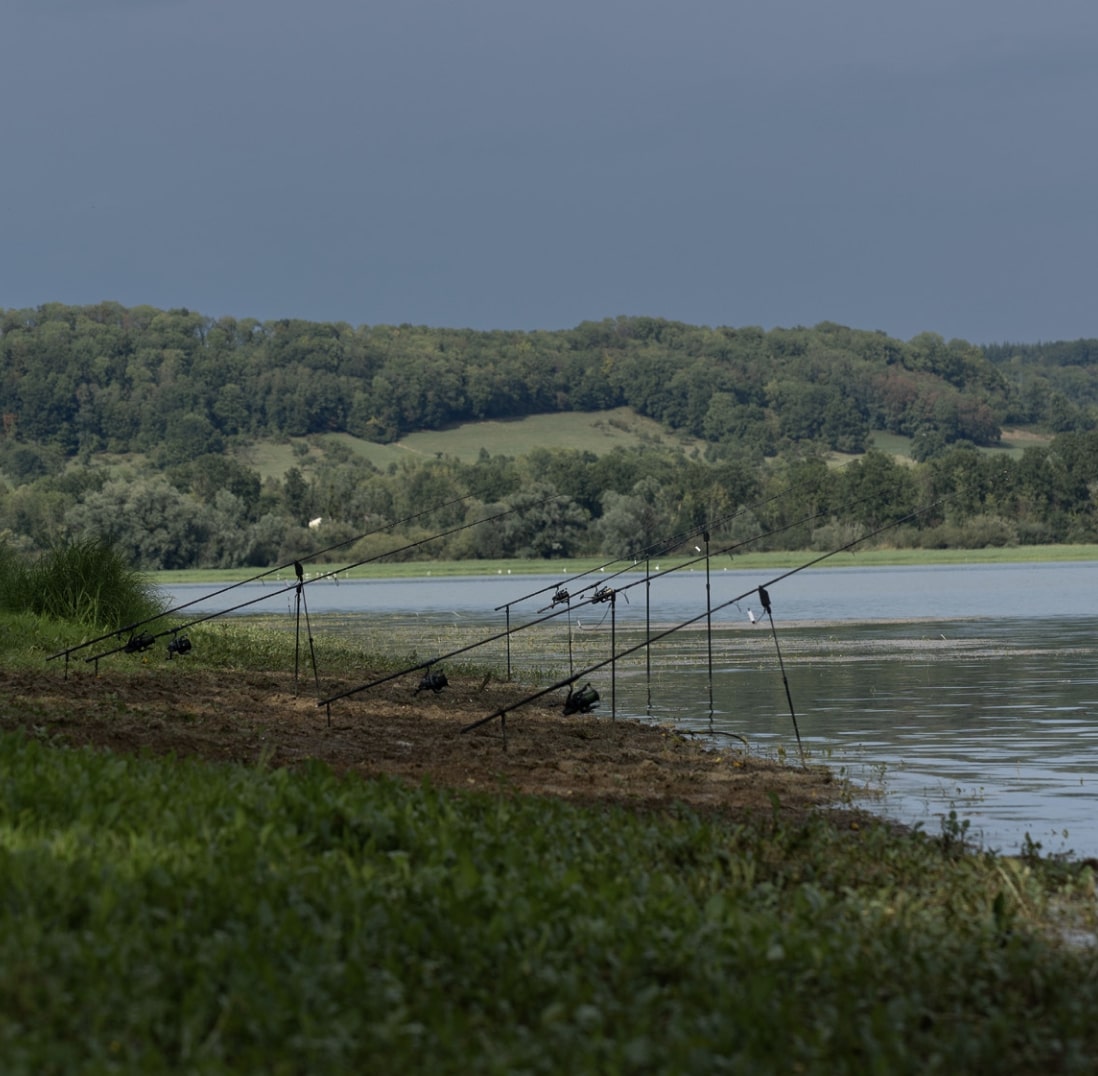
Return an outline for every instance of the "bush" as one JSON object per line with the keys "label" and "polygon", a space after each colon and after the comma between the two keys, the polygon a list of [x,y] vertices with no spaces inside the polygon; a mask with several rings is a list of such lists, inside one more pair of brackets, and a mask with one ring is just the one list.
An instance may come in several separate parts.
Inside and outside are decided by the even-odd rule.
{"label": "bush", "polygon": [[58,545],[34,562],[26,562],[7,545],[0,546],[0,608],[12,613],[27,613],[75,622],[88,627],[113,628],[151,619],[164,610],[164,602],[158,591],[127,563],[113,546],[100,542],[88,541]]}

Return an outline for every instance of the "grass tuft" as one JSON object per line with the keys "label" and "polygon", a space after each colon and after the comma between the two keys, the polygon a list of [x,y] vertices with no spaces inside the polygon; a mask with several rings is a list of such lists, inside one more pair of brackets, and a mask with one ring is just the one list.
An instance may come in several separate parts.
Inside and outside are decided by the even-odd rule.
{"label": "grass tuft", "polygon": [[59,544],[33,562],[28,562],[5,544],[0,544],[0,609],[10,613],[25,613],[78,624],[84,627],[112,629],[153,618],[164,609],[164,602],[157,587],[128,564],[112,545],[94,541]]}

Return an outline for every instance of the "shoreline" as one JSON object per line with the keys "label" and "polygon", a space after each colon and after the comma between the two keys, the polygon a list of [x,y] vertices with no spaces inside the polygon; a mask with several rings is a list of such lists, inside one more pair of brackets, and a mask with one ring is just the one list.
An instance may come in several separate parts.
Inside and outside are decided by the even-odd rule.
{"label": "shoreline", "polygon": [[[883,549],[847,550],[827,556],[826,551],[780,551],[761,553],[735,553],[731,560],[735,569],[758,570],[794,568],[826,555],[829,559],[819,560],[819,568],[849,565],[847,557],[853,557],[860,567],[873,567],[1090,562],[1098,559],[1098,544],[1007,547],[972,550]],[[348,559],[319,564],[304,559],[303,566],[313,575],[337,575],[350,579],[553,575],[570,576],[591,573],[617,564],[615,571],[644,573],[643,564],[624,558],[610,561],[595,557],[564,560],[418,561],[384,562],[382,557],[341,569],[337,566]],[[293,563],[265,569],[192,569],[144,573],[152,584],[219,582],[224,583],[258,581],[281,571],[289,573],[285,581],[272,578],[272,582],[292,582]],[[698,562],[697,557],[663,557],[659,562],[662,569]],[[714,550],[713,558],[729,556]]]}

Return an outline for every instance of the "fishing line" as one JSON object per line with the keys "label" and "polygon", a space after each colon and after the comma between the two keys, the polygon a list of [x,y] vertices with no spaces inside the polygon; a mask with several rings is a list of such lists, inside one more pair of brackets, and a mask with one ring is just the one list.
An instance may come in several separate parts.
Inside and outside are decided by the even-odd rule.
{"label": "fishing line", "polygon": [[[573,582],[596,573],[603,573],[608,568],[623,561],[630,561],[627,565],[605,579],[610,580],[636,567],[641,559],[648,561],[652,556],[669,554],[689,541],[730,521],[747,512],[753,512],[765,506],[799,491],[812,484],[812,479],[789,486],[767,497],[739,507],[733,511],[712,519],[701,525],[655,541],[631,557],[617,557],[572,576]],[[554,589],[558,584],[548,584],[535,591],[497,607],[493,611],[499,611]],[[755,540],[780,531],[772,531],[756,536]],[[842,467],[849,466],[845,462]]]}
{"label": "fishing line", "polygon": [[[765,498],[740,507],[700,526],[654,542],[631,558],[617,557],[572,576],[572,582],[600,573],[600,583],[606,583],[635,568],[643,556],[645,561],[646,599],[646,627],[650,632],[650,591],[651,583],[650,558],[661,553],[667,554],[699,535],[708,535],[709,530],[738,517],[749,511],[754,511],[803,489],[811,484],[810,479],[787,487]],[[537,611],[543,612],[559,603],[569,601],[571,595],[567,587],[551,583],[521,597],[512,600],[494,608],[494,612],[505,611],[505,626],[510,633],[511,607],[555,589],[551,604]],[[726,548],[721,553],[727,552],[797,525],[794,523],[756,536]],[[506,647],[506,676],[509,683],[512,675],[510,639],[508,635]],[[606,569],[624,561],[629,562],[608,577],[604,575]],[[651,680],[650,659],[646,663],[649,692]],[[825,514],[821,512],[798,522],[806,522]],[[689,561],[679,567],[686,567],[697,561]],[[580,595],[589,587],[581,587]]]}
{"label": "fishing line", "polygon": [[[67,659],[71,654],[108,639],[115,638],[160,619],[182,611],[200,602],[207,601],[242,586],[257,582],[266,577],[291,567],[298,568],[296,560],[267,570],[148,617],[50,655],[47,661],[63,656]],[[310,555],[313,558],[321,557],[342,547],[408,523],[416,519],[469,499],[472,493],[413,514],[329,546]]]}
{"label": "fishing line", "polygon": [[[489,715],[463,727],[461,732],[466,733],[481,727],[496,719],[504,721],[507,714],[527,704],[570,685],[582,677],[610,665],[614,658],[629,656],[642,648],[669,636],[704,619],[710,611],[705,611],[654,635],[648,640],[625,649],[610,658],[604,659],[496,711]],[[946,498],[941,498],[890,523],[869,531],[858,537],[777,576],[763,584],[763,588],[768,588],[802,571],[885,532],[921,516],[941,504]],[[711,612],[717,612],[734,605],[757,592],[758,588],[753,588],[712,608]]]}
{"label": "fishing line", "polygon": [[[598,668],[614,663],[616,647],[614,613],[616,596],[649,579],[645,578],[615,589],[604,583],[588,598],[577,599],[563,588],[559,588],[547,610],[561,603],[567,607],[512,627],[510,623],[510,604],[500,607],[506,610],[505,629],[452,651],[412,665],[385,676],[343,691],[319,701],[318,706],[327,706],[330,723],[330,704],[353,695],[502,639],[507,641],[508,681],[511,673],[510,658],[510,640],[512,635],[522,630],[539,625],[571,611],[573,601],[591,605],[611,601],[611,606],[600,623],[605,621],[607,615],[611,615],[612,631],[611,659],[591,668]],[[722,554],[817,518],[825,513],[817,513],[730,545],[721,550]],[[702,557],[656,572],[656,577],[667,575],[697,563]],[[625,656],[671,633],[667,632],[648,638],[637,646],[623,652],[621,656]],[[740,600],[754,591],[749,591],[739,597],[707,611],[702,616],[708,615]],[[581,671],[560,682],[556,687],[566,686],[585,673]],[[616,705],[616,675],[612,684],[612,700]],[[678,627],[696,622],[691,619]],[[873,535],[867,534],[860,541]],[[534,593],[544,592],[548,587]]]}

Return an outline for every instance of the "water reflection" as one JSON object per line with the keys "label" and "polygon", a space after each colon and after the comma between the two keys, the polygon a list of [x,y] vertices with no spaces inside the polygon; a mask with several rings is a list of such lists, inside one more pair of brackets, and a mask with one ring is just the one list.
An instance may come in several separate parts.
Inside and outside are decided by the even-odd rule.
{"label": "water reflection", "polygon": [[[883,783],[886,793],[876,810],[935,832],[955,809],[987,847],[1017,852],[1028,834],[1048,851],[1098,855],[1098,826],[1094,818],[1095,771],[1098,766],[1098,681],[1094,673],[1098,619],[1071,621],[1049,619],[1026,623],[977,621],[940,623],[929,632],[923,625],[830,626],[826,629],[784,629],[780,636],[788,681],[805,749],[863,782]],[[772,640],[752,638],[747,646],[739,632],[721,644],[714,670],[713,728],[737,732],[760,749],[794,751],[792,721]],[[617,692],[619,711],[692,721],[707,699],[708,669],[700,668],[701,649],[683,642],[664,658],[672,672],[647,706],[647,688],[624,676]]]}

